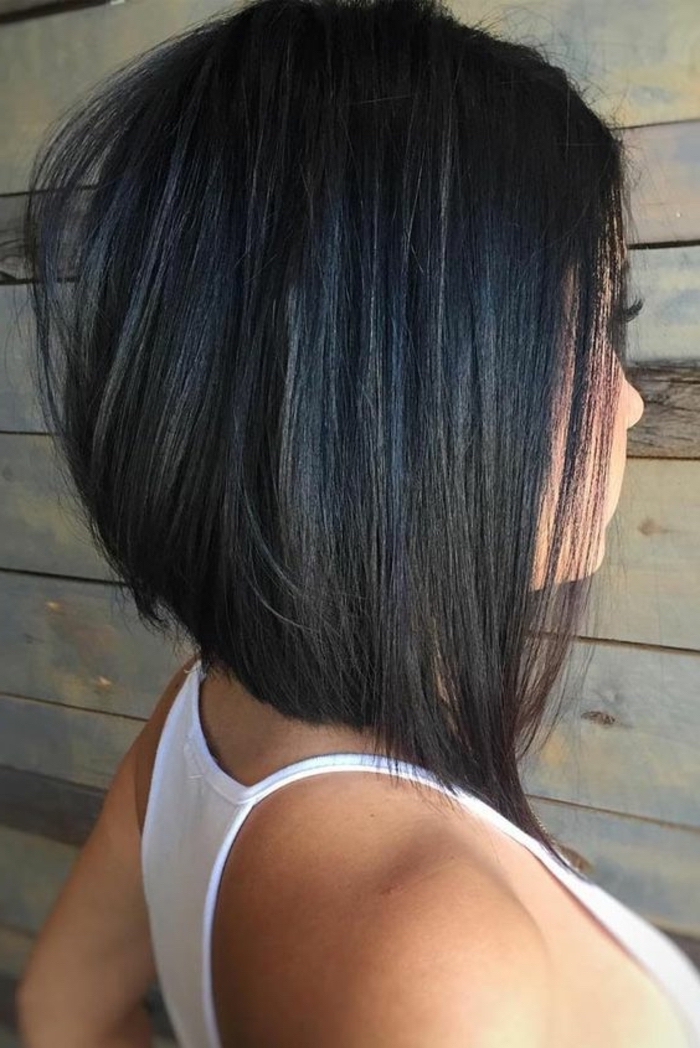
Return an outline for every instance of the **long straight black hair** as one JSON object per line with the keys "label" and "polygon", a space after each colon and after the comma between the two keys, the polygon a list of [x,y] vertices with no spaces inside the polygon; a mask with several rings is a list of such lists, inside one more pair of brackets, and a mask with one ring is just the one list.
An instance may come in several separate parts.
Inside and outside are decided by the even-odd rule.
{"label": "long straight black hair", "polygon": [[[537,736],[584,612],[601,531],[615,416],[625,360],[627,179],[620,135],[594,113],[566,75],[537,51],[460,22],[439,0],[256,0],[170,38],[121,67],[51,127],[34,161],[23,231],[36,331],[35,378],[48,427],[57,439],[92,536],[146,625],[191,639],[201,658],[290,719],[367,731],[368,748],[427,769],[450,793],[466,788],[549,846],[522,786],[519,761]],[[556,482],[555,510],[542,583],[533,584],[542,508]],[[564,458],[556,470],[554,448],[563,433]]]}

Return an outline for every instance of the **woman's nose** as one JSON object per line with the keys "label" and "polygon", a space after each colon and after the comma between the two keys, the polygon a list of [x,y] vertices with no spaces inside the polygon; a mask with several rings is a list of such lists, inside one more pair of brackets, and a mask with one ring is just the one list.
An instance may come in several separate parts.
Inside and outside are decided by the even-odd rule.
{"label": "woman's nose", "polygon": [[629,398],[628,413],[628,428],[632,428],[641,418],[644,412],[645,405],[642,397],[635,387],[628,383]]}

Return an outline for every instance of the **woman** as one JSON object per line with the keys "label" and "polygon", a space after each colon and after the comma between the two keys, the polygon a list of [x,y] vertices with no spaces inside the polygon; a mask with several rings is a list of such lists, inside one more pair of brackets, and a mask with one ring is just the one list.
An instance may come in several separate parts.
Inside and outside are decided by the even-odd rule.
{"label": "woman", "polygon": [[185,631],[198,653],[173,679],[115,779],[101,816],[36,945],[17,1000],[29,1048],[150,1044],[143,994],[157,975],[181,1048],[591,1048],[672,1048],[700,1044],[699,983],[690,965],[668,940],[574,872],[529,807],[518,762],[539,734],[604,548],[623,477],[627,430],[641,417],[642,400],[625,376],[625,323],[638,309],[627,302],[624,159],[619,139],[540,53],[462,24],[435,0],[261,0],[163,43],[116,74],[54,133],[35,163],[25,230],[37,327],[37,383],[94,537],[148,625]]}

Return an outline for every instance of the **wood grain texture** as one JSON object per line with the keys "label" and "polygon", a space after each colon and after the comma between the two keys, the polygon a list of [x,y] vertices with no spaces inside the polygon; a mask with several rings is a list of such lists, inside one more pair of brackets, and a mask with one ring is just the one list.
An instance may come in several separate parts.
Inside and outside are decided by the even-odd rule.
{"label": "wood grain texture", "polygon": [[49,436],[26,434],[0,434],[0,531],[3,537],[0,546],[0,567],[17,568],[78,577],[117,581],[105,560],[99,554],[84,523],[78,504],[65,484],[56,459],[56,450],[53,439]]}
{"label": "wood grain texture", "polygon": [[15,698],[0,694],[0,722],[4,726],[0,738],[0,764],[97,787],[108,787],[120,761],[141,730],[144,721],[112,714],[108,715],[25,698]]}
{"label": "wood grain texture", "polygon": [[65,13],[89,7],[107,3],[124,2],[124,0],[0,0],[0,27],[9,23],[27,19]]}
{"label": "wood grain texture", "polygon": [[628,459],[617,510],[606,532],[606,555],[593,580],[591,606],[581,631],[581,636],[700,651],[700,616],[698,612],[698,594],[700,590],[700,461]]}
{"label": "wood grain texture", "polygon": [[82,581],[6,572],[0,578],[0,692],[89,709],[118,712],[125,716],[148,718],[168,681],[194,650],[144,628],[130,603],[118,599],[114,587]]}
{"label": "wood grain texture", "polygon": [[535,750],[523,765],[523,778],[530,794],[568,801],[626,815],[700,827],[700,655],[614,644],[594,644],[577,641],[557,692],[565,697],[561,717],[542,750]]}
{"label": "wood grain texture", "polygon": [[663,363],[629,368],[628,379],[640,393],[645,405],[645,411],[640,421],[629,431],[627,449],[628,457],[700,459],[700,364],[673,366]]}
{"label": "wood grain texture", "polygon": [[650,921],[676,934],[697,937],[700,933],[700,894],[697,889],[700,866],[700,835],[699,831],[666,826],[651,820],[629,818],[579,806],[545,800],[535,800],[535,806],[540,819],[550,832],[584,858],[587,876]]}
{"label": "wood grain texture", "polygon": [[698,180],[700,169],[700,120],[675,123],[656,124],[625,129],[624,142],[628,161],[631,192],[632,227],[629,231],[629,241],[634,244],[667,243],[700,240],[700,194]]}
{"label": "wood grain texture", "polygon": [[642,312],[628,328],[628,360],[640,366],[651,364],[693,363],[697,366],[700,361],[700,246],[682,246],[673,248],[637,249],[630,252],[630,298],[642,297],[644,304]]}
{"label": "wood grain texture", "polygon": [[[630,291],[632,299],[640,295],[644,301],[643,312],[630,326],[628,334],[628,353],[630,364],[640,368],[661,365],[676,365],[700,367],[700,245],[672,248],[632,250],[631,255]],[[31,359],[33,328],[26,285],[0,285],[0,431],[46,433],[46,428],[41,418],[34,390]],[[666,434],[657,430],[655,440],[663,447]],[[692,431],[697,425],[697,419],[688,422]],[[0,214],[4,201],[0,197]]]}
{"label": "wood grain texture", "polygon": [[[43,836],[58,842],[80,846],[85,843],[100,813],[106,790],[102,788],[91,787],[33,772],[20,770],[13,766],[0,766],[0,825]],[[15,763],[24,763],[21,756]]]}
{"label": "wood grain texture", "polygon": [[45,920],[77,857],[78,849],[43,837],[25,833],[6,827],[0,827],[0,922],[27,933],[36,934]]}

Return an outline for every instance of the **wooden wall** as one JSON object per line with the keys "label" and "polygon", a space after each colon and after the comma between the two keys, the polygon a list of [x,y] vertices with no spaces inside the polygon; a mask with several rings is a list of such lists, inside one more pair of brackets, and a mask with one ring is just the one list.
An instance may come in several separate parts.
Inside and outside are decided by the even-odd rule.
{"label": "wooden wall", "polygon": [[[674,935],[697,959],[700,948],[700,218],[700,79],[696,73],[700,28],[695,0],[648,0],[641,18],[634,0],[536,0],[503,6],[459,0],[453,9],[464,22],[477,21],[510,37],[543,44],[551,59],[568,69],[600,112],[622,125],[636,165],[631,236],[634,284],[647,303],[630,336],[636,383],[648,405],[643,421],[630,432],[628,468],[607,558],[596,579],[594,610],[576,646],[573,668],[590,659],[587,675],[540,759],[525,768],[528,787],[545,822],[575,851],[591,877]],[[92,546],[57,478],[50,435],[42,430],[29,381],[26,284],[7,243],[16,225],[33,150],[46,126],[100,77],[136,53],[225,7],[211,0],[129,0],[98,4],[0,0],[0,245],[0,462],[0,1047],[14,1045],[12,989],[32,942],[95,819],[116,766],[150,712],[168,677],[187,656],[145,631]],[[151,997],[162,1039],[169,1033],[156,987]]]}

